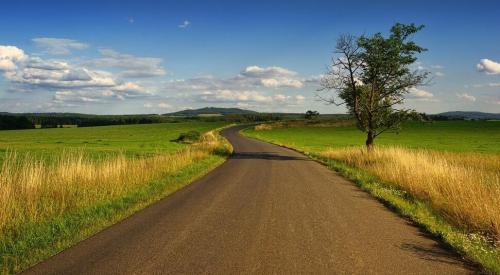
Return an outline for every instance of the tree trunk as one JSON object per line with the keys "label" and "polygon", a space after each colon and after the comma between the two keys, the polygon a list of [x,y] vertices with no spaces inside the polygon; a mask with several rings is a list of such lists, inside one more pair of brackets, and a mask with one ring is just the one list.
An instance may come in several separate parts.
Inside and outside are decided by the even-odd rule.
{"label": "tree trunk", "polygon": [[372,151],[374,147],[374,139],[375,137],[373,131],[371,131],[371,130],[367,132],[366,146],[367,146],[368,151]]}

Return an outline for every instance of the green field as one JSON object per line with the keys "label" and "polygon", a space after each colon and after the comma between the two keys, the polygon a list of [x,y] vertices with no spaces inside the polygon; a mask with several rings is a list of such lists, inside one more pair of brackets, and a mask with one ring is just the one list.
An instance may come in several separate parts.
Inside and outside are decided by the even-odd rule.
{"label": "green field", "polygon": [[84,150],[87,156],[97,156],[115,154],[120,152],[129,155],[145,155],[158,152],[167,153],[175,151],[185,146],[185,145],[170,141],[179,136],[180,133],[195,130],[193,131],[205,132],[223,126],[228,123],[220,122],[184,122],[178,123],[143,124],[74,128],[54,128],[48,129],[14,130],[0,131],[0,163],[8,150],[22,153],[27,152],[33,155],[45,158],[52,156],[65,150]]}
{"label": "green field", "polygon": [[369,193],[402,215],[409,218],[467,258],[482,265],[488,272],[500,274],[500,248],[490,241],[500,239],[497,228],[500,223],[498,199],[500,192],[499,172],[500,158],[500,121],[439,121],[431,123],[413,122],[406,123],[400,133],[384,133],[375,140],[376,150],[369,154],[356,148],[364,148],[365,135],[354,126],[338,126],[320,127],[312,125],[304,126],[298,122],[288,124],[293,127],[283,128],[270,124],[258,130],[250,127],[242,133],[251,137],[294,148],[307,153],[312,157],[356,183],[361,189]]}
{"label": "green field", "polygon": [[[413,122],[406,123],[400,133],[382,133],[375,141],[376,145],[397,145],[406,147],[461,152],[474,152],[494,154],[500,153],[500,121],[439,121],[431,123]],[[319,152],[331,148],[337,148],[364,145],[365,135],[354,126],[343,126],[341,127],[298,127],[256,131],[250,128],[244,131],[246,135],[280,144],[286,144],[308,152]]]}
{"label": "green field", "polygon": [[[83,128],[64,128],[0,131],[0,185],[0,200],[3,204],[0,210],[0,274],[16,273],[55,254],[179,189],[205,174],[225,161],[230,152],[230,146],[218,135],[208,135],[191,145],[172,142],[183,132],[196,131],[203,133],[229,124],[224,122],[204,122],[191,122],[93,127]],[[6,152],[19,152],[14,155]]]}

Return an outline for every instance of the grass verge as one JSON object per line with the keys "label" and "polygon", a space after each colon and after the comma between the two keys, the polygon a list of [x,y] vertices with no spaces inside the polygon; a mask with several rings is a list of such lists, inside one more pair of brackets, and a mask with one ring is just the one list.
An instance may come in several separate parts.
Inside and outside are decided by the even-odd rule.
{"label": "grass verge", "polygon": [[[13,162],[4,162],[2,172],[2,181],[0,187],[0,193],[6,201],[6,207],[9,202],[15,206],[3,212],[4,217],[1,229],[0,242],[0,273],[7,274],[19,272],[36,263],[57,253],[111,225],[188,184],[222,163],[231,151],[230,145],[217,134],[213,132],[204,135],[201,142],[171,155],[160,155],[146,158],[134,159],[120,157],[97,163],[87,162],[83,159],[79,164],[72,158],[47,166],[41,162],[36,164],[38,168],[24,165],[34,165],[30,159]],[[62,173],[57,168],[69,174],[61,180]],[[48,176],[60,176],[51,182]],[[10,211],[23,211],[20,215]],[[26,205],[21,204],[22,200],[27,200]],[[52,208],[46,209],[39,207],[50,207],[52,201]],[[66,165],[72,165],[68,171]],[[24,188],[18,190],[12,188]]]}
{"label": "grass verge", "polygon": [[[390,181],[385,180],[380,177],[381,174],[367,168],[376,161],[359,158],[356,162],[351,155],[349,161],[341,160],[340,156],[331,155],[334,150],[322,154],[317,152],[312,153],[306,152],[292,146],[272,140],[273,143],[299,151],[322,163],[331,169],[339,172],[344,176],[354,182],[363,190],[367,192],[401,215],[408,218],[458,252],[466,258],[478,263],[491,273],[500,274],[500,249],[495,241],[479,233],[471,233],[470,228],[460,227],[450,222],[448,217],[437,211],[436,206],[427,199],[415,196],[415,194],[404,189],[393,183],[402,175],[397,175]],[[489,206],[493,212],[497,211],[495,204],[497,199],[492,192],[492,199],[488,202],[494,204]],[[484,226],[495,231],[496,224],[492,223]],[[476,186],[469,192],[473,192],[477,188],[487,188],[487,186]],[[456,187],[453,178],[448,187]],[[480,203],[480,198],[475,198],[476,200],[468,203]],[[466,185],[461,190],[467,193]],[[421,186],[421,192],[425,190],[426,186]],[[382,171],[387,171],[388,167],[383,167]],[[493,186],[497,191],[499,186]],[[343,150],[356,150],[349,148]],[[261,139],[268,142],[266,139]]]}

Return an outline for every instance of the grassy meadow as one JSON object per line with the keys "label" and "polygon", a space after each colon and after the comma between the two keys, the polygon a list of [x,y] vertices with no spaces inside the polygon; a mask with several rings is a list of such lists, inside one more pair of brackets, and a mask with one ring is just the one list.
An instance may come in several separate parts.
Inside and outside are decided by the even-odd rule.
{"label": "grassy meadow", "polygon": [[364,135],[352,125],[341,123],[323,126],[291,125],[287,127],[268,125],[259,126],[244,131],[245,135],[294,148],[307,153],[353,180],[362,188],[396,209],[402,214],[411,218],[432,233],[438,236],[457,250],[495,273],[500,273],[500,121],[442,121],[430,123],[412,122],[406,124],[400,133],[386,133],[377,138],[375,151],[368,153],[364,147]]}
{"label": "grassy meadow", "polygon": [[[17,272],[64,249],[189,183],[223,162],[231,150],[230,145],[216,133],[223,123],[188,122],[141,125],[106,126],[101,127],[41,129],[14,131],[0,131],[1,146],[3,151],[0,167],[0,200],[2,204],[0,211],[0,273],[8,274]],[[202,133],[200,140],[192,144],[183,144],[172,142],[181,132],[198,131]]]}
{"label": "grassy meadow", "polygon": [[[383,134],[376,139],[376,145],[383,146],[402,146],[406,148],[424,149],[459,152],[470,152],[490,154],[500,154],[500,121],[436,121],[431,123],[413,122],[406,123],[400,133],[389,132]],[[341,126],[323,127],[301,127],[273,128],[272,131],[258,131],[246,130],[247,135],[276,143],[285,143],[303,151],[312,152],[320,152],[329,148],[357,147],[365,143],[366,135],[353,126],[340,122]]]}
{"label": "grassy meadow", "polygon": [[138,156],[159,153],[169,153],[181,149],[185,145],[169,141],[178,137],[180,133],[190,131],[206,132],[213,129],[221,127],[228,123],[220,122],[182,122],[176,123],[142,124],[108,126],[73,128],[56,128],[25,130],[14,130],[0,131],[0,163],[9,150],[21,153],[28,153],[33,156],[48,159],[65,151],[75,151],[84,150],[87,156],[96,157],[112,154],[122,153],[128,156]]}

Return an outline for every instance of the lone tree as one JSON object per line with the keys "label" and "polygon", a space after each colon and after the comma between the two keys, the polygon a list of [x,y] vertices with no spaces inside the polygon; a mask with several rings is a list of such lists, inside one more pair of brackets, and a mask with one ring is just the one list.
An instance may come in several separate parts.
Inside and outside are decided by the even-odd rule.
{"label": "lone tree", "polygon": [[309,120],[317,118],[319,116],[319,112],[310,110],[309,110],[305,113],[304,117]]}
{"label": "lone tree", "polygon": [[334,91],[337,97],[321,98],[332,104],[339,105],[345,104],[349,113],[355,117],[359,129],[367,133],[366,144],[369,150],[373,148],[375,137],[388,130],[398,130],[402,122],[416,115],[415,111],[409,109],[399,108],[404,101],[405,96],[412,88],[424,84],[429,74],[428,72],[411,68],[417,59],[415,55],[426,50],[411,40],[411,36],[421,30],[424,26],[408,25],[397,23],[390,30],[390,36],[384,37],[380,32],[370,36],[357,37],[347,34],[341,35],[337,41],[335,56],[327,74],[322,78],[320,91]]}

